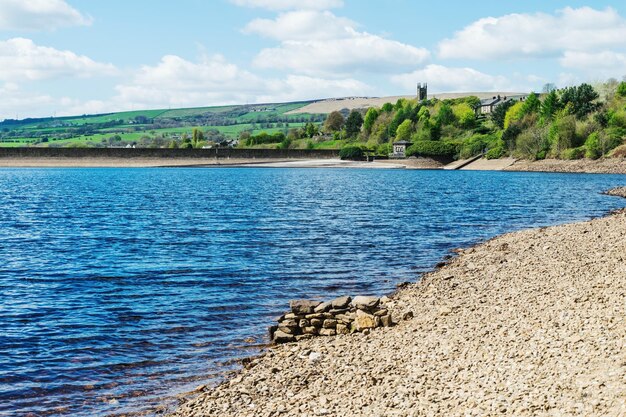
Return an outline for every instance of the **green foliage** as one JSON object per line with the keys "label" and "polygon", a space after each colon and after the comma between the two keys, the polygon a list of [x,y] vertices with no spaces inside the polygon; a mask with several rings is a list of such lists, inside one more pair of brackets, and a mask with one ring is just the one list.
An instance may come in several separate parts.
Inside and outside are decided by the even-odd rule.
{"label": "green foliage", "polygon": [[465,140],[462,144],[459,151],[459,158],[464,159],[470,158],[476,156],[482,153],[488,149],[496,146],[497,139],[495,135],[473,135],[473,136]]}
{"label": "green foliage", "polygon": [[474,107],[467,103],[462,103],[456,105],[452,108],[455,118],[458,122],[459,127],[465,129],[470,129],[475,126],[476,118],[476,114],[474,110]]}
{"label": "green foliage", "polygon": [[599,108],[599,104],[595,102],[599,97],[598,93],[593,88],[591,85],[584,83],[579,86],[568,87],[564,89],[561,95],[561,101],[571,114],[575,115],[579,119],[581,119]]}
{"label": "green foliage", "polygon": [[496,147],[491,149],[485,154],[486,159],[490,160],[494,159],[498,159],[504,156],[505,154],[505,150],[503,146],[498,146]]}
{"label": "green foliage", "polygon": [[626,82],[621,82],[618,86],[616,92],[616,93],[618,96],[623,98],[626,97]]}
{"label": "green foliage", "polygon": [[352,110],[349,115],[347,119],[345,124],[346,136],[349,138],[355,138],[359,134],[361,130],[361,126],[363,125],[364,121],[362,116],[360,112],[356,110]]}
{"label": "green foliage", "polygon": [[327,133],[331,133],[339,131],[343,127],[345,123],[345,119],[341,112],[337,111],[332,111],[328,116],[324,124],[324,129]]}
{"label": "green foliage", "polygon": [[563,117],[556,119],[550,127],[549,136],[555,155],[560,155],[563,150],[570,148],[576,147],[578,146],[576,134],[576,120],[574,116],[563,116]]}
{"label": "green foliage", "polygon": [[393,105],[390,103],[386,103],[381,107],[382,112],[389,113],[393,111]]}
{"label": "green foliage", "polygon": [[246,139],[245,144],[246,146],[250,146],[266,144],[270,144],[281,143],[287,139],[284,133],[278,132],[273,134],[269,134],[264,132],[260,134],[255,136],[251,135]]}
{"label": "green foliage", "polygon": [[515,149],[516,145],[516,140],[518,136],[522,133],[522,129],[518,126],[514,124],[510,126],[502,132],[502,135],[501,139],[504,144],[505,148],[511,151]]}
{"label": "green foliage", "polygon": [[506,111],[504,122],[503,128],[506,129],[512,124],[521,120],[524,115],[524,102],[517,102]]}
{"label": "green foliage", "polygon": [[307,122],[304,128],[304,132],[307,138],[312,138],[317,135],[319,134],[319,126],[313,123],[308,123]]}
{"label": "green foliage", "polygon": [[453,157],[457,150],[456,144],[437,141],[421,141],[415,143],[408,148],[406,152],[407,156],[442,157]]}
{"label": "green foliage", "polygon": [[339,154],[340,160],[352,160],[356,161],[364,159],[364,150],[359,146],[346,146],[340,150]]}
{"label": "green foliage", "polygon": [[276,148],[279,149],[288,149],[291,147],[292,141],[289,139],[284,137],[284,135],[283,134],[284,139],[278,144]]}
{"label": "green foliage", "polygon": [[399,141],[403,141],[401,140],[408,141],[411,137],[411,136],[413,129],[413,125],[412,120],[408,119],[404,121],[398,126],[398,127],[396,131],[396,140]]}
{"label": "green foliage", "polygon": [[541,103],[537,95],[533,91],[526,99],[523,103],[522,110],[523,114],[526,115],[539,112],[541,107]]}
{"label": "green foliage", "polygon": [[561,159],[570,160],[574,160],[581,159],[585,157],[586,151],[585,147],[578,147],[576,148],[571,148],[563,150],[560,155]]}
{"label": "green foliage", "polygon": [[453,125],[456,121],[456,117],[450,105],[446,103],[444,103],[439,110],[436,119],[440,126]]}
{"label": "green foliage", "polygon": [[394,137],[398,128],[408,117],[408,113],[402,108],[396,112],[391,122],[388,127],[388,136],[390,137]]}
{"label": "green foliage", "polygon": [[515,101],[509,100],[495,107],[493,111],[490,116],[495,125],[501,129],[505,129],[505,118],[506,114],[511,107],[515,104]]}
{"label": "green foliage", "polygon": [[547,131],[544,127],[535,126],[524,131],[517,137],[516,141],[515,154],[523,158],[530,159],[544,159],[548,150],[550,149],[550,142]]}
{"label": "green foliage", "polygon": [[374,123],[378,117],[379,116],[379,112],[376,108],[372,107],[367,111],[363,124],[363,128],[368,134],[371,133]]}
{"label": "green foliage", "polygon": [[540,111],[541,118],[545,121],[552,121],[555,115],[558,111],[562,109],[562,104],[557,94],[556,90],[551,90],[544,100],[541,104]]}

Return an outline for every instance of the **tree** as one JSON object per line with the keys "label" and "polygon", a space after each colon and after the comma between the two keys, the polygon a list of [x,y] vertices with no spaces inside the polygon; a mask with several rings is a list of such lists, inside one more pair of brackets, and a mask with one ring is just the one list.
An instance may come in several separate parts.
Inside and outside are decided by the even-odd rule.
{"label": "tree", "polygon": [[403,121],[398,127],[396,131],[396,140],[399,141],[407,141],[410,139],[413,129],[413,125],[411,119],[406,119],[408,120]]}
{"label": "tree", "polygon": [[454,106],[453,110],[455,117],[458,121],[459,126],[465,129],[469,129],[474,127],[476,118],[474,107],[466,102]]}
{"label": "tree", "polygon": [[363,118],[360,112],[356,110],[352,110],[349,115],[345,123],[346,135],[349,138],[353,138],[357,136],[361,131],[361,127],[364,122]]}
{"label": "tree", "polygon": [[541,116],[544,121],[551,121],[556,113],[562,108],[561,102],[556,91],[552,89],[541,104],[540,113]]}
{"label": "tree", "polygon": [[571,105],[570,109],[571,113],[579,119],[583,119],[585,116],[599,108],[599,104],[594,102],[599,98],[599,94],[595,91],[591,85],[584,83],[579,86],[565,88],[561,96],[561,101],[565,107]]}
{"label": "tree", "polygon": [[309,122],[305,124],[304,131],[306,137],[311,138],[315,137],[319,132],[319,126],[313,123]]}
{"label": "tree", "polygon": [[437,122],[441,125],[439,126],[444,126],[453,124],[456,120],[454,113],[450,105],[445,102],[441,107],[437,115]]}
{"label": "tree", "polygon": [[524,115],[523,111],[523,107],[524,103],[522,102],[517,102],[506,111],[504,122],[503,128],[506,129],[512,124],[522,119]]}
{"label": "tree", "polygon": [[328,116],[325,122],[324,126],[324,130],[329,133],[339,131],[344,126],[345,120],[343,115],[338,111],[332,111]]}
{"label": "tree", "polygon": [[532,113],[536,113],[540,110],[541,104],[541,103],[537,95],[533,92],[526,98],[526,99],[522,108],[523,115],[527,115]]}
{"label": "tree", "polygon": [[379,115],[379,111],[375,108],[371,107],[367,112],[363,123],[363,127],[366,133],[371,133],[372,128],[375,122]]}
{"label": "tree", "polygon": [[199,129],[195,128],[194,127],[192,134],[192,141],[193,147],[197,147],[200,142],[204,141],[204,134]]}
{"label": "tree", "polygon": [[542,89],[542,93],[546,94],[551,93],[557,90],[557,88],[555,84],[553,83],[545,83]]}
{"label": "tree", "polygon": [[389,112],[393,111],[393,105],[390,103],[386,103],[382,106],[381,110],[386,113],[391,113]]}
{"label": "tree", "polygon": [[491,114],[491,119],[500,129],[504,129],[505,122],[505,118],[507,111],[516,103],[512,100],[509,100],[495,107],[495,108]]}
{"label": "tree", "polygon": [[551,141],[556,155],[560,155],[565,149],[572,148],[577,146],[576,139],[576,118],[572,115],[568,115],[557,119],[550,128],[549,135]]}
{"label": "tree", "polygon": [[622,81],[618,86],[616,92],[618,96],[622,97],[626,97],[626,82]]}

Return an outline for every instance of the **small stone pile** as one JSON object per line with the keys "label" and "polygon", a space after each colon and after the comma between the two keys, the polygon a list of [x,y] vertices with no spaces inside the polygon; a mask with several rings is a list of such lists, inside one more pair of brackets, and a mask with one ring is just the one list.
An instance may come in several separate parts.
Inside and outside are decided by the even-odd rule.
{"label": "small stone pile", "polygon": [[281,316],[278,320],[278,325],[270,327],[269,331],[271,340],[275,343],[285,343],[298,341],[318,336],[334,336],[338,334],[347,334],[355,332],[368,332],[375,327],[389,327],[393,325],[392,317],[389,311],[381,305],[381,300],[386,302],[386,297],[382,298],[362,296],[358,296],[353,299],[346,295],[327,302],[304,300],[291,300],[290,305],[291,311]]}

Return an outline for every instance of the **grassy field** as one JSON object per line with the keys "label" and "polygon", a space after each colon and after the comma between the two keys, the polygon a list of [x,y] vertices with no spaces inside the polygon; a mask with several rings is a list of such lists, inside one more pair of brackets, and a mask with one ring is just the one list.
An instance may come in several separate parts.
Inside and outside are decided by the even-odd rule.
{"label": "grassy field", "polygon": [[[311,121],[319,123],[323,119],[323,115],[307,114],[286,114],[310,104],[310,102],[293,103],[205,107],[181,109],[144,110],[95,115],[17,120],[6,120],[0,123],[0,146],[5,147],[32,146],[105,146],[131,144],[142,141],[179,139],[186,135],[191,136],[194,129],[199,129],[206,134],[216,130],[226,139],[236,139],[243,131],[249,131],[252,135],[264,132],[272,133],[289,129],[302,127],[305,123]],[[118,135],[121,141],[112,139]]]}

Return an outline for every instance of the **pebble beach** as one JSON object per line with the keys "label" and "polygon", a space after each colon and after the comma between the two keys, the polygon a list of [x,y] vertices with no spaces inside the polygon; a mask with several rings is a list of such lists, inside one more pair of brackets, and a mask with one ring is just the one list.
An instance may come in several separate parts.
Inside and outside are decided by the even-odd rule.
{"label": "pebble beach", "polygon": [[[626,212],[622,210],[604,217],[584,222],[505,234],[469,249],[462,249],[446,264],[388,297],[383,297],[384,308],[391,312],[395,326],[378,328],[366,333],[341,334],[272,346],[261,356],[250,360],[243,369],[216,387],[202,387],[182,403],[171,417],[214,416],[312,416],[533,415],[626,415],[626,219]],[[611,195],[626,197],[626,187],[610,190]]]}

